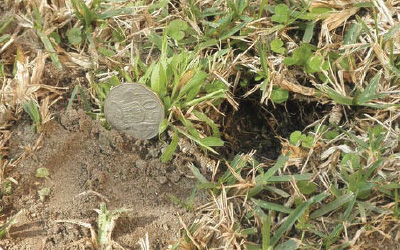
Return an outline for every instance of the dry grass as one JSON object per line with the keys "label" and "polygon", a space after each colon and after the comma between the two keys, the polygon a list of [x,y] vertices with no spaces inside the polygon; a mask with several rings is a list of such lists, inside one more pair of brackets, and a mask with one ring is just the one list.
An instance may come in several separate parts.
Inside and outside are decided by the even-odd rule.
{"label": "dry grass", "polygon": [[[284,2],[291,8],[287,22],[273,21],[274,8],[282,2],[250,1],[106,1],[98,5],[98,1],[86,1],[88,11],[82,1],[61,1],[53,0],[17,1],[7,0],[0,4],[0,40],[1,70],[0,85],[0,147],[1,161],[0,186],[8,180],[7,172],[19,162],[8,158],[9,129],[22,117],[24,103],[31,101],[36,104],[42,126],[52,118],[51,107],[72,90],[74,86],[62,86],[60,69],[81,76],[86,80],[77,84],[85,89],[87,97],[79,93],[81,102],[91,102],[94,108],[90,111],[102,118],[101,106],[106,94],[103,88],[109,88],[116,78],[119,82],[139,81],[146,73],[152,63],[160,60],[160,38],[172,20],[184,20],[188,26],[183,40],[168,38],[168,47],[172,54],[184,51],[194,52],[193,64],[206,62],[203,68],[209,76],[208,81],[218,80],[228,87],[233,96],[226,96],[232,105],[236,106],[234,98],[248,98],[257,93],[261,93],[260,102],[269,109],[274,109],[276,90],[289,91],[291,100],[325,106],[327,111],[302,132],[313,137],[310,148],[291,143],[289,138],[282,138],[282,153],[292,153],[287,163],[276,172],[276,176],[293,176],[297,174],[310,174],[310,180],[317,190],[307,194],[295,178],[279,183],[266,183],[268,187],[253,198],[272,202],[293,210],[320,194],[327,193],[327,198],[310,206],[281,237],[280,243],[295,237],[302,249],[332,249],[336,248],[367,249],[371,244],[368,236],[378,233],[380,239],[398,244],[400,236],[398,227],[399,211],[398,184],[400,180],[399,140],[400,62],[399,17],[400,1],[298,1]],[[272,218],[270,225],[271,237],[288,218],[290,214],[257,206],[248,194],[257,184],[257,175],[271,168],[272,164],[263,164],[238,171],[226,163],[227,172],[233,176],[234,182],[212,181],[214,192],[210,192],[210,203],[197,208],[197,218],[192,225],[185,226],[185,233],[180,245],[181,249],[245,249],[245,245],[256,245],[261,249],[266,249],[265,218]],[[198,123],[198,119],[192,113],[193,109],[209,114],[217,123],[224,119],[218,105],[210,100],[183,112],[179,109],[171,110],[171,121],[175,122],[180,115],[193,122],[203,136],[209,136],[212,129]],[[321,56],[327,64],[314,72],[305,64],[290,65],[285,62],[305,41],[315,45],[311,56]],[[282,40],[285,53],[271,51],[271,40]],[[350,154],[359,159],[357,168],[342,161],[345,156]],[[202,169],[216,171],[214,162],[204,162]],[[353,195],[340,206],[331,204],[347,196]],[[304,35],[307,24],[313,28],[309,37]],[[328,126],[326,130],[311,130],[318,125]],[[320,210],[330,205],[335,208],[324,213]],[[326,137],[327,132],[338,133],[334,138]],[[362,183],[362,175],[370,171],[368,178]],[[383,129],[374,134],[373,126],[379,126]],[[79,35],[70,34],[74,29],[80,31]],[[323,215],[312,217],[317,210]],[[377,83],[375,87],[371,86],[375,79]],[[331,234],[336,230],[338,235]]]}

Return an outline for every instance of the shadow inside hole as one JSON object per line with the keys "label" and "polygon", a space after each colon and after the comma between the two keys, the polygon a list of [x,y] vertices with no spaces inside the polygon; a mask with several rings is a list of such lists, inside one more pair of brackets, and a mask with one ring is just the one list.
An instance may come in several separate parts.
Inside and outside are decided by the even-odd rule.
{"label": "shadow inside hole", "polygon": [[289,139],[291,133],[297,130],[301,131],[307,126],[322,117],[325,112],[324,108],[315,102],[308,103],[295,100],[289,100],[285,103],[272,105],[273,104],[266,105],[259,102],[259,98],[255,97],[252,99],[246,98],[239,101],[239,108],[236,112],[230,107],[226,107],[226,117],[223,128],[222,136],[226,143],[224,147],[220,150],[220,154],[227,159],[232,159],[236,154],[243,153],[247,153],[256,149],[255,158],[260,161],[271,160],[276,160],[281,153],[281,143],[278,137]]}

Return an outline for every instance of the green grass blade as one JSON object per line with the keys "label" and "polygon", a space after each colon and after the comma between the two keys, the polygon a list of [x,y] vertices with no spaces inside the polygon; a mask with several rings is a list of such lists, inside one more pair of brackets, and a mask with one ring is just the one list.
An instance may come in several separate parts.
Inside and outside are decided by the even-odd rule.
{"label": "green grass blade", "polygon": [[350,44],[354,44],[356,43],[359,36],[361,32],[362,28],[362,26],[358,23],[354,23],[352,24],[351,24],[349,29],[345,35],[343,40],[343,44],[346,45]]}
{"label": "green grass blade", "polygon": [[187,102],[183,104],[182,103],[182,107],[190,107],[198,104],[207,100],[216,99],[226,98],[225,97],[226,90],[222,89],[215,91],[211,93],[204,95],[191,101]]}
{"label": "green grass blade", "polygon": [[263,188],[263,186],[267,184],[270,180],[271,178],[276,172],[279,169],[283,167],[289,158],[289,157],[288,153],[287,155],[281,155],[278,159],[274,166],[269,169],[266,173],[258,175],[256,178],[256,185],[252,188],[249,191],[247,196],[252,197],[259,193]]}
{"label": "green grass blade", "polygon": [[284,213],[289,214],[294,211],[293,210],[293,209],[286,207],[282,205],[257,199],[252,199],[257,205],[264,209],[276,211]]}
{"label": "green grass blade", "polygon": [[36,29],[36,32],[43,44],[46,50],[50,53],[50,57],[57,69],[61,70],[62,66],[57,55],[55,50],[50,40],[45,34],[42,29],[42,19],[39,12],[37,8],[34,8],[34,12],[35,22],[34,28]]}
{"label": "green grass blade", "polygon": [[[180,99],[186,94],[190,91],[193,89],[198,90],[202,85],[204,81],[208,75],[203,71],[197,71],[189,81],[183,86],[179,92],[177,99],[179,100]],[[191,101],[191,99],[189,99],[186,101]],[[193,95],[192,99],[195,97]],[[192,96],[193,94],[193,93],[191,94]]]}
{"label": "green grass blade", "polygon": [[199,169],[192,164],[189,164],[188,166],[190,170],[191,170],[193,174],[196,178],[201,184],[207,184],[212,183],[206,179],[200,172]]}
{"label": "green grass blade", "polygon": [[270,216],[268,215],[264,217],[262,226],[261,230],[262,236],[262,250],[269,250],[270,248],[270,243],[271,229],[271,225]]}
{"label": "green grass blade", "polygon": [[224,141],[220,138],[216,137],[213,137],[209,136],[211,137],[200,138],[199,141],[205,145],[211,147],[220,147],[224,145]]}
{"label": "green grass blade", "polygon": [[309,179],[313,176],[312,175],[311,173],[307,173],[305,174],[299,174],[291,175],[277,176],[273,176],[267,181],[270,182],[288,182],[292,180],[298,181],[311,180]]}
{"label": "green grass blade", "polygon": [[21,210],[16,214],[9,218],[7,222],[2,225],[1,224],[0,231],[0,239],[3,238],[10,229],[17,221],[18,216],[24,212],[24,210]]}
{"label": "green grass blade", "polygon": [[71,96],[69,100],[66,108],[67,110],[72,107],[72,105],[78,91],[79,87],[80,86],[76,85],[73,90],[71,94]]}
{"label": "green grass blade", "polygon": [[322,216],[341,207],[352,199],[353,199],[354,195],[353,193],[347,193],[349,194],[345,194],[339,197],[333,201],[323,206],[319,209],[313,212],[310,216],[311,219],[314,219]]}
{"label": "green grass blade", "polygon": [[314,203],[319,202],[328,196],[326,193],[322,193],[318,195],[313,197],[299,205],[294,211],[292,211],[286,219],[276,231],[274,235],[271,240],[270,246],[275,246],[279,241],[285,232],[289,230],[295,223],[299,217],[303,215],[306,210]]}
{"label": "green grass blade", "polygon": [[31,100],[24,102],[23,104],[23,108],[26,113],[28,113],[33,122],[33,127],[35,130],[35,132],[38,132],[40,129],[41,122],[41,118],[39,110],[35,101]]}
{"label": "green grass blade", "polygon": [[307,22],[306,28],[303,36],[303,42],[307,43],[311,43],[310,42],[313,36],[314,32],[315,23],[314,21],[311,21]]}
{"label": "green grass blade", "polygon": [[9,18],[8,20],[1,24],[0,31],[0,33],[1,35],[8,26],[14,19],[13,17]]}
{"label": "green grass blade", "polygon": [[197,139],[200,140],[200,135],[196,128],[195,128],[193,123],[189,120],[185,118],[182,116],[180,116],[179,119],[181,122],[186,128],[189,133]]}
{"label": "green grass blade", "polygon": [[339,104],[346,105],[353,105],[353,98],[351,97],[345,96],[337,92],[333,89],[330,87],[326,85],[320,85],[318,86],[317,86],[320,90],[322,92],[328,96],[328,97],[334,101]]}
{"label": "green grass blade", "polygon": [[[231,29],[228,29],[228,31],[221,35],[220,40],[224,40],[232,36],[237,32],[239,31],[246,26],[249,22],[250,21],[245,21],[247,22],[243,22]],[[251,20],[253,20],[252,17]]]}
{"label": "green grass blade", "polygon": [[166,162],[172,159],[172,157],[178,145],[179,137],[177,132],[174,133],[171,143],[167,146],[167,147],[164,153],[162,154],[161,159],[162,162]]}
{"label": "green grass blade", "polygon": [[218,153],[210,147],[206,145],[205,145],[199,140],[191,135],[180,129],[177,129],[179,132],[180,133],[184,135],[194,142],[198,144],[199,146],[203,147],[208,150],[218,155]]}
{"label": "green grass blade", "polygon": [[213,136],[216,137],[220,138],[220,132],[217,126],[212,119],[211,119],[206,115],[203,113],[196,110],[193,110],[193,114],[200,120],[204,122],[209,126],[210,126],[213,132]]}
{"label": "green grass blade", "polygon": [[280,244],[275,247],[275,250],[295,250],[299,248],[300,244],[300,242],[298,240],[290,239]]}
{"label": "green grass blade", "polygon": [[356,104],[362,105],[363,104],[377,97],[376,96],[375,94],[379,85],[380,80],[381,76],[381,72],[378,72],[364,90],[360,94],[355,100]]}
{"label": "green grass blade", "polygon": [[274,166],[269,169],[268,170],[265,174],[257,176],[256,179],[256,183],[265,184],[279,169],[283,167],[289,158],[289,157],[288,153],[287,155],[281,155],[278,159]]}

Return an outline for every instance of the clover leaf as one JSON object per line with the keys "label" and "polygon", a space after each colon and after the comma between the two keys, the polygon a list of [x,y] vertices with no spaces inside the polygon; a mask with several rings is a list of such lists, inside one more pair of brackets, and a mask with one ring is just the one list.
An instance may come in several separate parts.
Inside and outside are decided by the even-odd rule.
{"label": "clover leaf", "polygon": [[277,39],[270,41],[271,50],[276,53],[281,54],[285,52],[285,47],[284,49],[282,40],[278,39]]}
{"label": "clover leaf", "polygon": [[183,39],[185,36],[185,35],[184,31],[187,30],[188,26],[188,25],[185,21],[178,19],[177,19],[170,22],[167,27],[167,35],[174,39],[178,41]]}
{"label": "clover leaf", "polygon": [[289,8],[287,5],[283,4],[278,4],[280,5],[275,6],[275,11],[274,9],[275,14],[271,17],[272,21],[279,23],[288,23],[289,19]]}

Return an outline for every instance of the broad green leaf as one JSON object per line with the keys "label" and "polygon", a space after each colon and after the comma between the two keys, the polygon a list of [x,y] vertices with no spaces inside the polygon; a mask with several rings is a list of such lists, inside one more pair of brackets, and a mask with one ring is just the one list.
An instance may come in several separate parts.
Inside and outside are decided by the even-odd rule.
{"label": "broad green leaf", "polygon": [[160,51],[162,50],[162,46],[163,40],[162,36],[159,35],[153,32],[151,33],[147,36],[147,39],[149,39],[149,41],[155,45]]}
{"label": "broad green leaf", "polygon": [[151,89],[156,92],[160,97],[162,93],[166,88],[166,80],[167,82],[165,71],[163,67],[160,62],[156,64],[155,65],[152,71],[151,78]]}
{"label": "broad green leaf", "polygon": [[315,183],[308,181],[299,181],[298,183],[297,181],[297,186],[302,194],[307,195],[309,195],[315,192],[317,187]]}
{"label": "broad green leaf", "polygon": [[337,131],[326,131],[328,132],[324,133],[323,137],[326,139],[331,140],[336,138],[339,134]]}
{"label": "broad green leaf", "polygon": [[256,227],[252,227],[250,228],[246,228],[240,231],[240,234],[244,236],[255,235],[258,233],[258,229]]}
{"label": "broad green leaf", "polygon": [[300,66],[302,65],[306,65],[306,64],[308,60],[312,55],[312,51],[314,47],[311,44],[303,43],[301,46],[293,51],[293,58],[297,59],[296,60],[296,65]]}
{"label": "broad green leaf", "polygon": [[[177,99],[180,99],[186,94],[193,89],[197,90],[195,92],[201,87],[204,81],[208,75],[206,72],[202,71],[197,71],[194,75],[180,90]],[[195,93],[191,93],[191,97],[193,94]]]}
{"label": "broad green leaf", "polygon": [[303,139],[302,140],[302,147],[311,148],[313,147],[313,143],[314,139],[313,136],[307,135],[309,136],[307,136]]}
{"label": "broad green leaf", "polygon": [[285,48],[283,46],[282,48],[283,44],[283,43],[281,39],[275,39],[270,42],[270,44],[271,50],[276,53],[281,54],[285,52]]}
{"label": "broad green leaf", "polygon": [[167,35],[174,39],[178,41],[183,39],[185,35],[185,32],[183,31],[187,30],[188,26],[188,25],[185,21],[178,19],[176,19],[169,23],[167,27]]}
{"label": "broad green leaf", "polygon": [[158,133],[161,134],[166,130],[169,124],[168,123],[168,119],[166,118],[165,117],[161,123],[160,122]]}
{"label": "broad green leaf", "polygon": [[199,51],[198,52],[206,48],[213,47],[217,45],[218,44],[218,40],[216,39],[210,39],[206,41],[198,44],[197,46],[196,44],[195,51]]}
{"label": "broad green leaf", "polygon": [[356,153],[346,153],[341,161],[341,165],[344,166],[350,167],[355,170],[357,170],[360,166],[360,160],[361,162],[360,156]]}
{"label": "broad green leaf", "polygon": [[310,218],[313,219],[320,217],[334,210],[338,209],[350,201],[354,198],[354,194],[352,193],[348,193],[339,197],[333,201],[322,206],[320,209],[316,210],[312,213],[311,212]]}
{"label": "broad green leaf", "polygon": [[290,138],[289,141],[291,145],[295,146],[299,146],[300,145],[301,135],[302,135],[301,131],[295,131],[290,134]]}
{"label": "broad green leaf", "polygon": [[274,14],[271,18],[272,21],[279,23],[288,23],[289,19],[289,8],[287,5],[283,4],[278,4],[280,5],[275,6]]}
{"label": "broad green leaf", "polygon": [[178,138],[178,133],[175,131],[171,142],[167,147],[164,153],[162,154],[161,159],[162,162],[166,162],[172,159],[172,157],[178,145],[179,137]]}
{"label": "broad green leaf", "polygon": [[296,58],[292,57],[285,57],[284,62],[285,65],[290,66],[294,65],[296,64],[298,60]]}
{"label": "broad green leaf", "polygon": [[210,83],[209,83],[204,86],[204,90],[208,93],[213,93],[211,92],[217,91],[222,89],[224,90],[228,90],[228,86],[226,86],[226,84],[219,80],[215,80]]}
{"label": "broad green leaf", "polygon": [[81,29],[77,28],[71,28],[66,32],[68,39],[69,43],[75,45],[80,44],[82,41],[82,34]]}
{"label": "broad green leaf", "polygon": [[283,89],[279,87],[278,88],[274,88],[271,93],[270,99],[274,102],[277,103],[282,103],[288,100],[289,95],[289,91]]}
{"label": "broad green leaf", "polygon": [[191,86],[188,90],[186,97],[186,102],[193,100],[196,97],[200,90],[203,85],[204,82],[208,75],[207,73],[203,71],[198,71],[200,72],[196,72],[194,76],[191,78],[187,84]]}
{"label": "broad green leaf", "polygon": [[294,50],[292,56],[290,57],[286,57],[284,60],[284,64],[288,66],[295,65],[299,66],[304,65],[306,65],[307,61],[312,55],[312,51],[316,49],[316,47],[310,44],[304,43]]}
{"label": "broad green leaf", "polygon": [[309,58],[306,63],[306,69],[308,73],[315,73],[321,71],[321,66],[323,65],[324,59],[321,55],[316,55],[309,57]]}

